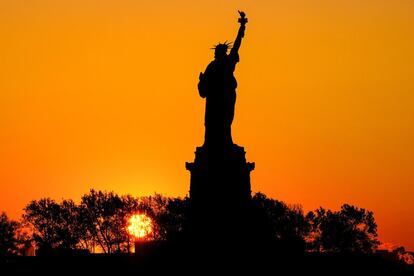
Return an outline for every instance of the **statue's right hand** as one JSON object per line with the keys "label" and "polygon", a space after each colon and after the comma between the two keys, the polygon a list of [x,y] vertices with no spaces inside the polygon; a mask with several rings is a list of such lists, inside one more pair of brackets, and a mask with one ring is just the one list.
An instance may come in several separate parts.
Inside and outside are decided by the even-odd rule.
{"label": "statue's right hand", "polygon": [[239,17],[238,22],[243,26],[245,26],[248,21],[248,18],[247,20],[245,12],[241,11],[238,11],[238,12],[240,16],[240,19]]}

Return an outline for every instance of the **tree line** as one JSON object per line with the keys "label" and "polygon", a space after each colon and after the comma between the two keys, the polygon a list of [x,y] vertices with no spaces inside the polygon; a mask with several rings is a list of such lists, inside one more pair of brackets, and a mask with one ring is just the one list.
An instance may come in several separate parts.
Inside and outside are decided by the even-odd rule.
{"label": "tree line", "polygon": [[[132,237],[128,234],[126,226],[131,215],[137,213],[144,213],[151,218],[154,224],[152,233],[148,238],[152,240],[165,241],[175,239],[184,233],[189,204],[189,198],[167,197],[157,194],[152,196],[136,197],[129,195],[120,196],[113,192],[97,191],[92,189],[86,194],[82,196],[80,202],[76,203],[71,199],[58,202],[49,198],[45,198],[31,201],[24,209],[21,221],[10,220],[4,212],[0,216],[0,256],[11,255],[21,255],[29,246],[34,245],[40,250],[64,249],[69,250],[83,250],[91,252],[99,251],[105,253],[130,252],[133,242]],[[305,213],[300,205],[289,205],[281,201],[270,198],[262,193],[256,193],[252,198],[252,206],[255,215],[259,220],[265,234],[275,241],[288,243],[292,242],[303,245],[304,250],[322,252],[358,252],[369,253],[374,251],[379,244],[376,225],[373,212],[347,204],[342,205],[340,210],[336,211],[328,210],[321,207],[316,210]]]}

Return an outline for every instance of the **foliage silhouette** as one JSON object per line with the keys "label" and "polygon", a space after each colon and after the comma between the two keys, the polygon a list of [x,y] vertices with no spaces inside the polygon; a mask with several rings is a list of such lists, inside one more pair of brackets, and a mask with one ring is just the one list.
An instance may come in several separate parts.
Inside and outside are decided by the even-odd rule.
{"label": "foliage silhouette", "polygon": [[[401,265],[413,261],[413,255],[400,248],[391,253],[374,252],[378,243],[375,220],[372,212],[345,203],[339,211],[332,211],[321,208],[304,215],[300,205],[290,205],[268,197],[262,193],[255,194],[252,198],[252,215],[255,228],[251,235],[257,236],[255,246],[248,245],[243,239],[239,241],[242,251],[229,250],[222,244],[217,244],[216,251],[206,251],[207,254],[194,254],[186,237],[186,227],[190,205],[189,198],[170,198],[157,194],[145,197],[122,196],[109,192],[90,190],[77,205],[72,199],[58,202],[48,198],[32,201],[25,207],[24,224],[10,221],[4,213],[0,217],[0,246],[2,257],[0,261],[0,272],[4,255],[20,255],[19,227],[31,226],[33,239],[40,250],[38,255],[48,256],[27,264],[30,259],[11,259],[32,269],[32,264],[38,264],[40,270],[45,266],[76,264],[84,266],[89,265],[95,273],[97,265],[105,272],[108,267],[143,268],[160,269],[159,263],[164,263],[171,267],[177,264],[215,268],[224,265],[228,267],[241,267],[246,264],[261,264],[255,268],[256,273],[265,272],[265,268],[277,266],[280,272],[285,270],[290,273],[310,271],[331,273],[340,266],[349,272],[361,267],[361,272],[371,273],[375,271],[413,271]],[[133,243],[126,230],[126,223],[129,216],[137,212],[144,212],[154,220],[154,233],[135,257],[129,254]],[[107,254],[73,255],[81,249],[87,248],[91,251],[98,247]],[[110,260],[97,256],[114,256]],[[75,252],[63,255],[59,252]],[[226,235],[222,241],[226,242]]]}
{"label": "foliage silhouette", "polygon": [[377,226],[372,212],[367,210],[346,204],[344,204],[339,211],[335,212],[321,208],[313,212],[307,213],[307,219],[311,225],[312,233],[311,239],[309,243],[311,248],[317,251],[350,252],[361,252],[370,253],[378,246],[379,242],[377,238]]}
{"label": "foliage silhouette", "polygon": [[37,201],[35,200],[31,201],[25,208],[23,217],[25,221],[31,228],[33,232],[33,239],[41,250],[47,250],[53,248],[71,248],[75,242],[66,240],[67,237],[71,237],[73,233],[65,233],[66,231],[70,231],[71,227],[69,225],[73,223],[71,220],[64,220],[68,218],[63,215],[63,211],[60,205],[50,198],[45,198]]}
{"label": "foliage silhouette", "polygon": [[127,207],[133,209],[136,205],[127,198],[122,198],[114,193],[112,192],[108,192],[96,191],[92,189],[89,194],[82,195],[81,207],[84,211],[84,226],[86,231],[90,234],[93,239],[93,241],[97,243],[104,253],[128,251],[129,240],[129,236],[125,228],[127,220],[128,211]]}
{"label": "foliage silhouette", "polygon": [[19,242],[17,238],[17,232],[20,226],[18,222],[11,220],[7,217],[6,213],[2,212],[0,215],[0,256],[5,256],[17,254],[18,248],[18,244]]}
{"label": "foliage silhouette", "polygon": [[183,232],[188,204],[188,198],[168,198],[158,194],[137,198],[130,195],[120,196],[112,192],[96,191],[92,189],[88,194],[83,195],[80,204],[75,204],[73,200],[64,200],[59,203],[49,198],[31,201],[25,208],[23,217],[25,224],[29,226],[32,233],[32,237],[41,253],[46,253],[53,249],[68,249],[77,250],[82,249],[93,252],[98,248],[105,253],[129,252],[133,245],[133,240],[126,230],[127,222],[131,215],[138,212],[146,213],[154,222],[154,230],[149,239],[154,240],[166,240],[173,239]]}
{"label": "foliage silhouette", "polygon": [[[31,239],[35,241],[37,247],[44,251],[55,249],[70,249],[75,250],[84,249],[94,252],[96,248],[105,253],[129,252],[133,245],[133,241],[126,229],[127,221],[132,214],[139,212],[144,213],[151,217],[154,223],[154,230],[149,239],[156,241],[182,241],[185,237],[190,205],[189,198],[171,198],[156,194],[152,196],[136,197],[129,195],[120,196],[112,192],[96,191],[92,189],[89,193],[82,196],[81,202],[77,204],[72,200],[63,200],[59,203],[49,198],[31,201],[24,210],[24,222],[26,226],[30,226],[32,233]],[[268,197],[262,193],[256,193],[252,198],[252,215],[254,227],[251,235],[255,235],[257,243],[275,242],[280,251],[292,251],[299,252],[304,250],[322,252],[358,252],[369,253],[374,251],[379,243],[377,236],[377,226],[372,212],[345,203],[339,211],[326,210],[322,208],[310,212],[305,216],[302,209],[299,205],[288,205],[283,202]],[[5,235],[2,235],[2,255],[6,251],[16,255],[16,234],[21,226],[16,222],[8,220],[6,215],[2,213],[1,224]]]}
{"label": "foliage silhouette", "polygon": [[269,198],[264,193],[256,193],[252,198],[252,202],[255,222],[258,227],[256,231],[257,235],[260,235],[264,241],[276,241],[281,250],[296,252],[304,251],[305,241],[310,229],[310,225],[303,213],[301,206],[297,205],[288,206],[287,204],[277,200]]}

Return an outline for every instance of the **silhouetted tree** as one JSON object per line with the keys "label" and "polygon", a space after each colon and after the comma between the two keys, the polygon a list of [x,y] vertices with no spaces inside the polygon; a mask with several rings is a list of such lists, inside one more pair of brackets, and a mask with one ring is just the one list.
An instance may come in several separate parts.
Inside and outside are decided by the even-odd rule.
{"label": "silhouetted tree", "polygon": [[284,248],[295,250],[304,250],[304,239],[308,234],[310,225],[304,216],[302,209],[299,205],[295,205],[289,206],[280,201],[269,198],[264,193],[257,193],[253,196],[252,201],[253,209],[256,222],[258,228],[258,235],[261,235],[265,238],[277,241],[282,244]]}
{"label": "silhouetted tree", "polygon": [[31,201],[24,209],[23,220],[31,227],[33,234],[33,238],[39,248],[46,249],[57,248],[61,246],[64,242],[62,242],[62,235],[61,226],[62,224],[61,209],[58,203],[53,200],[49,198],[45,198],[37,201],[35,200]]}
{"label": "silhouetted tree", "polygon": [[346,252],[363,252],[367,253],[373,251],[379,243],[377,236],[377,226],[374,219],[373,212],[347,204],[343,204],[340,211],[335,212],[321,208],[307,214],[307,218],[311,225],[312,230],[309,237],[309,242],[310,248],[319,251]]}
{"label": "silhouetted tree", "polygon": [[110,253],[116,251],[120,251],[120,247],[122,232],[120,228],[125,226],[121,213],[122,213],[123,203],[120,197],[112,192],[108,192],[96,191],[92,189],[89,193],[82,196],[81,205],[83,217],[84,216],[83,224],[85,229],[93,238],[96,243],[100,246],[104,253]]}
{"label": "silhouetted tree", "polygon": [[18,242],[19,244],[18,236],[19,222],[9,219],[5,212],[0,213],[0,256],[14,255],[18,253]]}
{"label": "silhouetted tree", "polygon": [[74,200],[64,200],[60,203],[58,203],[53,200],[48,198],[37,201],[33,201],[25,207],[23,217],[25,222],[32,230],[33,234],[33,238],[39,248],[44,250],[60,248],[61,249],[83,249],[92,250],[93,248],[90,241],[91,235],[88,235],[88,232],[84,222],[85,218],[84,213],[79,205],[75,204]]}
{"label": "silhouetted tree", "polygon": [[58,230],[58,236],[61,243],[60,247],[67,249],[75,249],[79,248],[80,242],[84,233],[81,231],[80,216],[79,207],[75,204],[73,200],[64,200],[59,204],[60,210],[60,222]]}
{"label": "silhouetted tree", "polygon": [[18,255],[22,255],[25,256],[28,252],[26,251],[32,247],[33,247],[33,239],[31,234],[26,227],[24,222],[19,222],[19,227],[17,231],[18,254]]}
{"label": "silhouetted tree", "polygon": [[409,265],[414,265],[414,253],[407,252],[403,246],[398,246],[400,247],[395,248],[391,253],[393,257],[397,260]]}
{"label": "silhouetted tree", "polygon": [[151,238],[155,240],[165,240],[167,236],[167,230],[163,222],[163,216],[167,213],[168,198],[159,194],[155,194],[152,196],[145,196],[139,198],[139,210],[145,213],[150,216],[154,223],[154,230]]}
{"label": "silhouetted tree", "polygon": [[95,252],[96,242],[95,236],[94,235],[94,231],[92,231],[92,224],[91,217],[89,213],[90,212],[85,205],[79,204],[77,207],[78,217],[76,222],[78,223],[77,228],[76,228],[78,232],[77,235],[79,235],[80,239],[79,240],[79,248],[87,250],[90,252]]}
{"label": "silhouetted tree", "polygon": [[185,228],[187,222],[187,218],[189,209],[189,197],[183,198],[169,198],[166,207],[163,211],[159,216],[157,222],[160,229],[162,229],[161,233],[164,233],[164,239],[168,240],[172,240],[181,237]]}

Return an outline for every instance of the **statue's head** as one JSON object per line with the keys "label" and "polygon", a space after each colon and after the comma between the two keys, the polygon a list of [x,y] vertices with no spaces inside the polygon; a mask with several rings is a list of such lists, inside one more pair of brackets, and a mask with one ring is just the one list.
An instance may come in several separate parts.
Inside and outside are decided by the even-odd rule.
{"label": "statue's head", "polygon": [[219,43],[212,48],[213,49],[215,50],[215,59],[219,59],[224,58],[227,54],[228,49],[231,44],[226,41],[227,42],[221,43]]}

